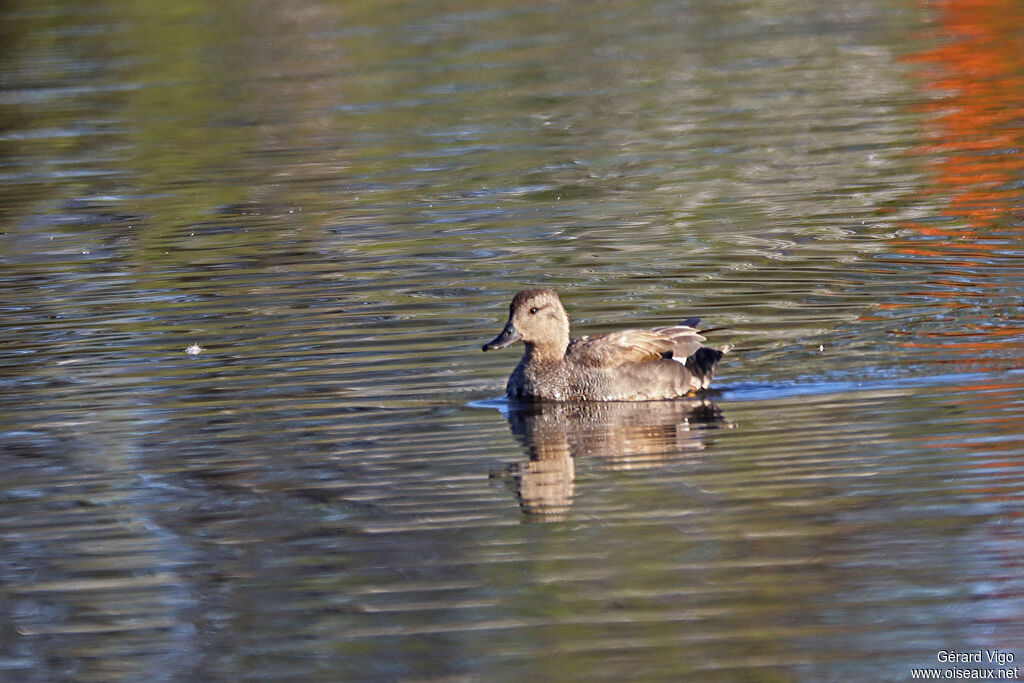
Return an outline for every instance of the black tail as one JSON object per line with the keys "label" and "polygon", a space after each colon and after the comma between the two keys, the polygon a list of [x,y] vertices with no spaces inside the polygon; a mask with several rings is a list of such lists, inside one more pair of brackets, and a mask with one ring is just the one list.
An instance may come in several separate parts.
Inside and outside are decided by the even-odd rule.
{"label": "black tail", "polygon": [[717,366],[724,354],[728,352],[729,346],[720,350],[707,347],[702,347],[686,359],[685,365],[692,375],[697,378],[700,382],[702,389],[706,389],[709,385],[714,375]]}

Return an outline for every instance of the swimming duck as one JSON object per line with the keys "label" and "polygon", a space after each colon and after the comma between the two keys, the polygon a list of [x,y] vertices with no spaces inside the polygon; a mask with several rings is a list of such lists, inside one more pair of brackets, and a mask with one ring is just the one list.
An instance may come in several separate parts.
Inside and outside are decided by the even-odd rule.
{"label": "swimming duck", "polygon": [[569,318],[556,292],[545,287],[520,291],[511,302],[508,322],[500,334],[482,347],[484,351],[504,348],[519,340],[525,343],[524,355],[508,380],[506,394],[509,398],[563,401],[637,401],[670,399],[693,395],[707,388],[721,358],[730,348],[713,349],[702,345],[705,339],[696,329],[699,319],[691,318],[678,325],[651,329],[632,329],[570,340]]}

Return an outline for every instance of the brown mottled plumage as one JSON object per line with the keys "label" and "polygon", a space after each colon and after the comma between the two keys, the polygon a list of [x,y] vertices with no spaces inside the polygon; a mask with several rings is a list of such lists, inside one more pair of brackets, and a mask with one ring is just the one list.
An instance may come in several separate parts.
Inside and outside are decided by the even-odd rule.
{"label": "brown mottled plumage", "polygon": [[679,325],[645,330],[627,330],[570,340],[568,315],[554,290],[541,288],[521,291],[513,299],[507,324],[499,336],[482,347],[485,351],[502,348],[522,339],[526,347],[523,357],[508,381],[507,394],[510,398],[570,401],[634,401],[668,399],[691,395],[708,387],[718,363],[729,347],[717,350],[701,345],[705,339],[694,326],[700,321],[692,318]]}

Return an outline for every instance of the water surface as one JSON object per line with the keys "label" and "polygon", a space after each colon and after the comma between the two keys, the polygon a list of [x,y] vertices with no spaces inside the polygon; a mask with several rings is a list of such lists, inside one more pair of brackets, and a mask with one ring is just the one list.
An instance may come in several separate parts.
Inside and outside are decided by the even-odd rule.
{"label": "water surface", "polygon": [[[911,667],[937,666],[938,650],[1000,649],[1024,660],[1022,548],[1024,352],[1024,14],[1015,3],[861,1],[835,6],[798,2],[184,3],[66,2],[7,3],[0,17],[0,679],[33,681],[190,680],[909,680]],[[516,406],[499,398],[517,354],[478,352],[501,329],[512,294],[532,284],[558,288],[580,334],[702,317],[715,344],[735,344],[711,393],[700,401],[596,406]]]}

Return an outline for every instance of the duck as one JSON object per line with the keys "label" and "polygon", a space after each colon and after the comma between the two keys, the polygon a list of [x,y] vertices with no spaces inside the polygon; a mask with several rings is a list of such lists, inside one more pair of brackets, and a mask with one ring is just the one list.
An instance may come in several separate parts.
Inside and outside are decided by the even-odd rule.
{"label": "duck", "polygon": [[700,318],[690,318],[677,325],[650,329],[630,329],[571,339],[569,317],[557,293],[548,287],[519,291],[510,304],[508,321],[498,336],[482,346],[483,352],[501,349],[521,340],[525,346],[524,355],[506,383],[506,397],[515,400],[575,401],[643,401],[664,400],[695,396],[708,388],[720,361],[731,347],[713,348],[702,345],[706,339],[698,330]]}

